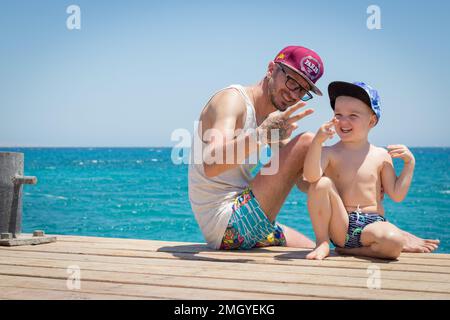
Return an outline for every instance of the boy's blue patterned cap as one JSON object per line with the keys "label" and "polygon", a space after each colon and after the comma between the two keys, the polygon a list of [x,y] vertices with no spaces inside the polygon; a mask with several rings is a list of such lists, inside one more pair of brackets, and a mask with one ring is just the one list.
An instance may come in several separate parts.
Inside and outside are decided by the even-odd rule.
{"label": "boy's blue patterned cap", "polygon": [[335,101],[338,96],[350,96],[358,99],[366,103],[372,110],[375,114],[378,122],[381,116],[380,99],[377,90],[368,85],[363,82],[355,82],[351,83],[340,81],[334,81],[329,84],[328,89],[329,96],[332,109],[334,110]]}

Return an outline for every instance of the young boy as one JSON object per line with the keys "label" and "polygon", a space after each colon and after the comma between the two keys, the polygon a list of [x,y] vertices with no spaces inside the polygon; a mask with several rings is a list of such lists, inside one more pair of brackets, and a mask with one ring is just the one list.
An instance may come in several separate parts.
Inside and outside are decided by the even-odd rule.
{"label": "young boy", "polygon": [[[388,194],[393,201],[400,202],[405,198],[412,180],[415,163],[414,157],[408,148],[403,145],[391,145],[384,149],[370,144],[368,140],[369,131],[378,123],[381,113],[377,91],[362,82],[349,83],[340,81],[331,83],[328,88],[331,106],[334,111],[334,118],[320,127],[307,153],[304,166],[304,177],[310,184],[308,192],[308,208],[316,237],[316,247],[306,258],[322,260],[329,255],[331,241],[340,253],[368,256],[395,260],[401,253],[403,246],[403,238],[399,229],[384,219],[383,193]],[[396,176],[391,158],[401,158],[404,162],[404,167],[399,177]],[[322,147],[323,143],[337,133],[341,140],[331,147]]]}

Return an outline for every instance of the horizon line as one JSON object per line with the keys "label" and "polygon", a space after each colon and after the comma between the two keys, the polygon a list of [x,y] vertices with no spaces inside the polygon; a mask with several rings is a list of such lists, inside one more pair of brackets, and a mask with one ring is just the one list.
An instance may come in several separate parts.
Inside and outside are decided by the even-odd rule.
{"label": "horizon line", "polygon": [[[172,148],[175,146],[43,146],[25,146],[27,145],[21,146],[20,145],[14,146],[1,146],[0,144],[0,148]],[[415,146],[408,146],[408,148],[450,148],[450,145],[417,145]]]}
{"label": "horizon line", "polygon": [[24,145],[26,146],[0,146],[0,148],[171,148],[174,146],[28,146]]}

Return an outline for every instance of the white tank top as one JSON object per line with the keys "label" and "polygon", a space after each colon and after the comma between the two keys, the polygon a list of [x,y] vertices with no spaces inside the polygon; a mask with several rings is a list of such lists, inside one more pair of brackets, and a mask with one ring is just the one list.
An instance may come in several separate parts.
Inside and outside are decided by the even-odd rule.
{"label": "white tank top", "polygon": [[[222,239],[232,213],[232,206],[235,197],[245,189],[249,184],[252,178],[252,168],[255,168],[255,164],[244,164],[224,172],[217,176],[210,178],[205,175],[203,164],[195,164],[192,157],[194,144],[192,141],[191,150],[191,159],[188,172],[188,178],[189,198],[193,212],[207,243],[209,247],[216,249],[220,248]],[[239,91],[245,101],[246,109],[246,117],[243,129],[244,133],[246,129],[256,129],[257,125],[254,106],[241,85],[232,85],[216,92],[213,96],[219,92],[228,89],[233,88]],[[194,134],[198,135],[198,127]]]}

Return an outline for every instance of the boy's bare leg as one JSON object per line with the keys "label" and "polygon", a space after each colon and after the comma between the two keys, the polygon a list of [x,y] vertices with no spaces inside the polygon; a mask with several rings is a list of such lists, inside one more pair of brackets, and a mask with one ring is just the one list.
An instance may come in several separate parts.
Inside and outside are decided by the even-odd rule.
{"label": "boy's bare leg", "polygon": [[311,220],[316,237],[316,247],[312,252],[307,255],[306,259],[312,259],[321,260],[329,255],[330,247],[330,236],[337,245],[344,246],[349,223],[348,214],[334,184],[328,177],[322,177],[315,183],[310,185],[308,193],[308,210],[310,214]]}
{"label": "boy's bare leg", "polygon": [[404,246],[402,252],[423,253],[429,253],[437,249],[440,242],[439,240],[426,239],[420,238],[410,233],[403,230],[400,230],[403,235],[404,239]]}
{"label": "boy's bare leg", "polygon": [[[439,245],[440,241],[436,239],[437,240],[429,239],[424,239],[416,236],[404,230],[400,229],[401,233],[403,234],[404,240],[404,246],[401,252],[420,253],[429,253],[437,249]],[[301,178],[296,182],[297,186],[302,192],[307,193],[309,188],[309,183]]]}
{"label": "boy's bare leg", "polygon": [[372,247],[368,246],[363,246],[365,247],[351,248],[352,249],[344,248],[335,248],[336,252],[340,254],[355,256],[361,256],[377,258],[383,259],[387,259],[385,255],[381,254],[378,252],[373,250]]}
{"label": "boy's bare leg", "polygon": [[350,249],[338,248],[335,250],[339,253],[354,255],[366,256],[385,259],[397,259],[403,248],[404,242],[404,238],[400,229],[388,222],[374,222],[363,229],[360,240],[363,247]]}

